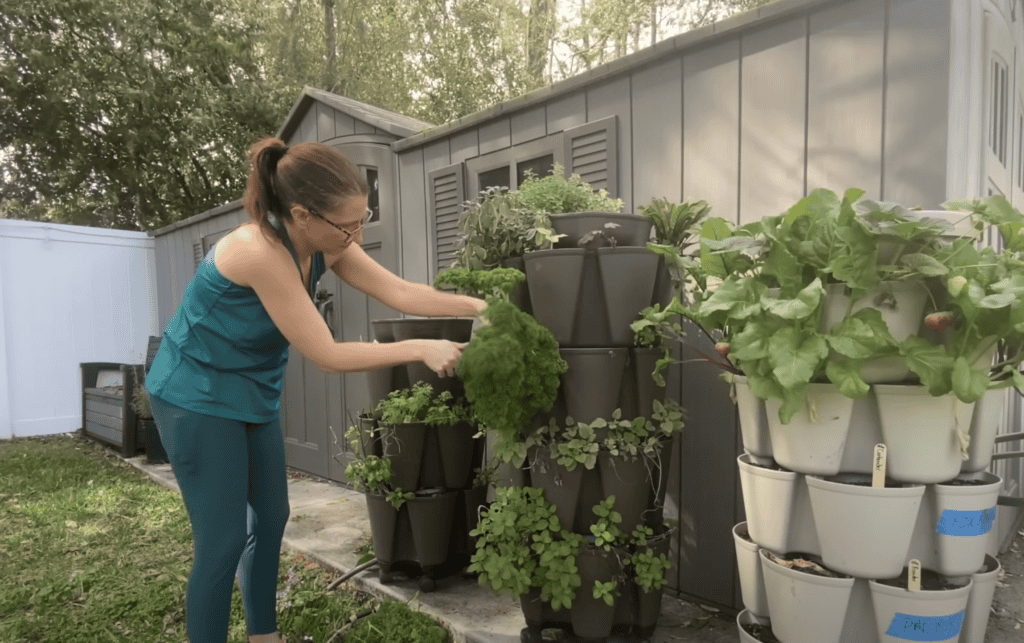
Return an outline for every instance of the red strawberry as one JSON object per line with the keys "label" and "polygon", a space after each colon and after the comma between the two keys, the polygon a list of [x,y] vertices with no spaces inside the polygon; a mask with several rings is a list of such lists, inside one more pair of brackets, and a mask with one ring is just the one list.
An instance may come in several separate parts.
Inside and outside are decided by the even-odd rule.
{"label": "red strawberry", "polygon": [[954,314],[948,310],[944,312],[938,312],[927,315],[924,320],[926,327],[933,331],[942,332],[954,321]]}

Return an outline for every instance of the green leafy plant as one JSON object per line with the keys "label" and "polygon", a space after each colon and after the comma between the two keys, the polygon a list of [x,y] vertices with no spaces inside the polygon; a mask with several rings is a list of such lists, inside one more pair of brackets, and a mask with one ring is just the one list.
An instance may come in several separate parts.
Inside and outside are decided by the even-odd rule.
{"label": "green leafy plant", "polygon": [[345,468],[345,478],[356,487],[370,493],[381,494],[386,494],[390,492],[390,484],[392,477],[391,460],[371,455],[353,459]]}
{"label": "green leafy plant", "polygon": [[595,539],[594,544],[598,547],[610,551],[612,547],[623,543],[623,533],[619,527],[622,519],[620,513],[614,510],[615,496],[613,495],[595,505],[592,511],[599,519],[595,524],[591,525],[590,530]]}
{"label": "green leafy plant", "polygon": [[458,366],[458,374],[464,384],[467,399],[471,402],[475,418],[510,441],[519,441],[520,432],[539,410],[551,410],[560,384],[559,376],[569,368],[559,355],[557,342],[551,331],[509,302],[495,300],[480,314],[489,324],[477,330],[474,339],[464,350]]}
{"label": "green leafy plant", "polygon": [[703,200],[674,203],[665,198],[653,199],[648,205],[639,207],[639,213],[652,221],[657,245],[670,246],[681,254],[691,245],[696,244],[702,223],[709,215],[712,206]]}
{"label": "green leafy plant", "polygon": [[476,538],[476,549],[468,570],[479,574],[479,583],[498,593],[507,591],[515,598],[519,598],[533,587],[540,587],[542,600],[550,602],[555,609],[570,606],[581,583],[576,564],[576,554],[582,543],[582,537],[562,529],[554,507],[544,497],[541,489],[525,487],[521,488],[500,488],[496,490],[496,500],[482,514],[479,524],[470,534]]}
{"label": "green leafy plant", "polygon": [[610,581],[606,582],[594,580],[593,597],[596,599],[603,599],[609,607],[614,607],[617,583],[614,579]]}
{"label": "green leafy plant", "polygon": [[517,286],[525,281],[525,274],[516,268],[496,268],[488,270],[469,270],[461,268],[451,268],[441,273],[435,278],[434,287],[448,285],[456,288],[471,296],[484,299],[495,297],[508,301],[511,291]]}
{"label": "green leafy plant", "polygon": [[[827,190],[816,190],[782,214],[734,229],[725,221],[713,218],[703,224],[701,271],[720,282],[709,293],[698,293],[690,307],[673,301],[667,311],[649,310],[632,326],[638,340],[650,342],[657,337],[672,337],[676,330],[665,325],[671,314],[684,314],[718,339],[718,363],[729,362],[727,370],[744,373],[755,397],[781,399],[780,419],[787,423],[805,404],[805,389],[810,382],[830,381],[847,397],[861,398],[870,390],[859,373],[864,361],[900,355],[935,396],[952,389],[955,360],[938,347],[916,336],[896,343],[877,309],[866,308],[851,315],[852,306],[881,283],[909,279],[924,281],[949,274],[948,264],[958,257],[973,266],[978,258],[967,251],[972,241],[963,238],[951,244],[940,235],[950,227],[947,222],[915,214],[895,204],[861,200],[862,190],[850,189],[842,198]],[[828,284],[844,284],[851,301],[842,322],[830,329],[820,328]],[[978,393],[977,375],[971,391],[963,374],[956,394],[965,401]],[[667,349],[655,372],[671,363]]]}
{"label": "green leafy plant", "polygon": [[458,223],[461,236],[451,269],[487,270],[498,267],[508,258],[522,256],[525,252],[552,247],[562,235],[555,235],[551,227],[550,218],[543,212],[531,211],[522,201],[518,193],[501,187],[491,187],[481,192],[477,199],[463,203],[464,210]]}
{"label": "green leafy plant", "polygon": [[403,492],[399,487],[387,493],[386,499],[396,510],[401,508],[405,502],[414,498],[415,494],[411,492]]}
{"label": "green leafy plant", "polygon": [[668,557],[663,554],[657,555],[651,549],[644,549],[634,553],[629,561],[633,566],[635,582],[643,591],[648,592],[659,589],[666,584],[665,573],[671,566],[671,562]]}
{"label": "green leafy plant", "polygon": [[620,199],[611,198],[605,189],[596,191],[577,174],[572,174],[567,179],[564,175],[565,169],[561,164],[555,163],[551,174],[542,178],[537,177],[531,170],[527,170],[526,177],[517,190],[518,197],[523,206],[536,213],[553,214],[584,212],[621,212],[624,202]]}
{"label": "green leafy plant", "polygon": [[593,428],[584,423],[577,423],[572,417],[567,416],[564,429],[558,426],[554,418],[550,419],[548,424],[527,438],[527,446],[537,445],[546,447],[550,449],[552,459],[567,470],[572,472],[579,464],[590,471],[596,466],[598,453],[600,448]]}
{"label": "green leafy plant", "polygon": [[463,400],[454,401],[450,392],[444,390],[435,396],[431,385],[425,382],[418,382],[410,389],[402,389],[390,392],[387,397],[379,403],[377,410],[380,414],[382,423],[392,425],[422,423],[432,426],[449,426],[456,423],[474,419],[471,410]]}

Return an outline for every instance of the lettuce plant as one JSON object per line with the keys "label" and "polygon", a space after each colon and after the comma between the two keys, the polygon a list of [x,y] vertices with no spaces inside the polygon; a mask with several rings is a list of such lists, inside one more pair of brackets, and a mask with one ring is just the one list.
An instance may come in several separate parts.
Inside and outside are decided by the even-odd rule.
{"label": "lettuce plant", "polygon": [[[671,315],[684,314],[718,339],[719,354],[746,377],[755,397],[783,399],[779,416],[786,423],[802,408],[808,383],[830,381],[846,396],[857,399],[870,390],[859,374],[862,363],[875,358],[901,355],[934,396],[954,391],[965,403],[976,400],[988,387],[986,375],[970,358],[985,337],[1012,337],[1016,331],[1006,318],[1018,286],[1011,277],[1020,261],[974,249],[971,239],[945,240],[940,235],[950,227],[946,221],[921,216],[896,204],[862,200],[863,190],[849,189],[842,198],[828,190],[816,190],[782,214],[736,228],[721,219],[711,218],[703,225],[700,274],[715,286],[698,293],[689,307],[674,300],[665,311],[647,309],[633,327],[638,343],[679,334],[666,323]],[[933,281],[941,279],[958,288],[952,300],[964,320],[949,348],[915,336],[896,343],[877,309],[866,308],[851,315],[852,306],[883,281],[910,280]],[[826,332],[820,331],[827,285],[843,284],[850,292],[850,307],[841,323]],[[1021,219],[990,208],[1012,234],[1020,231]],[[672,363],[668,350],[658,363],[657,372]],[[885,246],[888,252],[883,260],[879,250]]]}

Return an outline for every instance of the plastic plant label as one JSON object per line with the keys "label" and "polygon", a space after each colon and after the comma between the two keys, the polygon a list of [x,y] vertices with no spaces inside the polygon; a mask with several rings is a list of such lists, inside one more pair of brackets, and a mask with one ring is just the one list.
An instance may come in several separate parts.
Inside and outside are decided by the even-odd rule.
{"label": "plastic plant label", "polygon": [[897,612],[891,622],[886,634],[892,637],[909,641],[942,641],[957,640],[961,632],[965,611],[945,616],[916,616]]}
{"label": "plastic plant label", "polygon": [[884,488],[885,484],[887,449],[885,444],[876,444],[874,448],[873,469],[872,488]]}
{"label": "plastic plant label", "polygon": [[969,537],[983,535],[990,532],[997,517],[997,506],[988,509],[975,511],[967,510],[953,510],[949,509],[942,511],[936,530],[939,535]]}
{"label": "plastic plant label", "polygon": [[[912,592],[917,592],[921,591],[921,564],[919,560],[913,558],[908,565],[908,590]],[[940,641],[944,639],[936,639]]]}

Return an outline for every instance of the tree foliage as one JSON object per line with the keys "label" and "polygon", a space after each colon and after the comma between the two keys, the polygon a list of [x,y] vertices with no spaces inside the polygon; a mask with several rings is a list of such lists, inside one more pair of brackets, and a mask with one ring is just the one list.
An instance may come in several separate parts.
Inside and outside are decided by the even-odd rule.
{"label": "tree foliage", "polygon": [[244,189],[246,147],[256,139],[276,132],[304,85],[315,87],[438,125],[568,77],[677,33],[768,2],[764,0],[169,0],[0,0],[0,216],[129,229],[153,229],[241,197]]}
{"label": "tree foliage", "polygon": [[[46,207],[50,220],[129,229],[151,229],[235,198],[244,184],[243,158],[247,143],[279,126],[286,99],[261,84],[259,67],[253,53],[252,21],[222,13],[212,0],[133,0],[6,0],[0,19],[0,143],[17,167],[11,182],[5,177],[3,198]],[[6,204],[8,216],[18,216],[17,204]]]}

